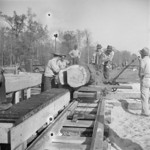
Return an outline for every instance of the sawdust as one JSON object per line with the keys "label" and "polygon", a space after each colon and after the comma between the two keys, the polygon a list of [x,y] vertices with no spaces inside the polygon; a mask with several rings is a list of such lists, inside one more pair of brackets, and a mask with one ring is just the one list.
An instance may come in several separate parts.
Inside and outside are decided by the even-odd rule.
{"label": "sawdust", "polygon": [[[114,104],[112,110],[111,108],[112,122],[113,123],[109,124],[110,131],[110,135],[109,138],[112,143],[112,148],[113,146],[115,150],[117,149],[126,150],[150,150],[150,117],[145,117],[140,115],[141,111],[142,110],[138,109],[131,110],[126,107],[125,104],[134,103],[140,105],[141,103],[140,98],[133,98],[128,99],[124,98],[118,99],[111,99],[111,103]],[[139,91],[139,84],[134,84],[132,91],[140,92]],[[124,92],[124,90],[121,91]],[[106,101],[109,102],[109,101],[110,100]],[[119,103],[118,104],[118,105],[115,104]]]}

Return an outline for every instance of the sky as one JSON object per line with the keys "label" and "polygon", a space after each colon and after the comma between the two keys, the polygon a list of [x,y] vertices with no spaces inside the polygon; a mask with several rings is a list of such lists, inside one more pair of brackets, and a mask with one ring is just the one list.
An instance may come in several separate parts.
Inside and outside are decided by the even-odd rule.
{"label": "sky", "polygon": [[[149,3],[150,0],[0,0],[0,10],[5,14],[12,16],[14,10],[19,14],[26,13],[28,8],[31,8],[33,12],[37,14],[37,20],[44,25],[48,25],[49,30],[53,33],[61,29],[64,30],[77,30],[75,29],[83,30],[87,29],[91,34],[92,43],[96,45],[97,43],[101,44],[103,47],[107,47],[107,45],[113,45],[116,49],[121,50],[127,50],[131,52],[137,53],[141,49],[146,46],[150,46],[150,30],[149,25],[150,21],[149,8],[150,4]],[[50,16],[47,15],[50,14]]]}

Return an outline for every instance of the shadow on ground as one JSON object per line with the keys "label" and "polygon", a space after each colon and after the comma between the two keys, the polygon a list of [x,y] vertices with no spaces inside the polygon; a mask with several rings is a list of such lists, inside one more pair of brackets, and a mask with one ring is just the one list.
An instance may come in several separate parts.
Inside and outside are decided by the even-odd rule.
{"label": "shadow on ground", "polygon": [[109,130],[109,139],[112,146],[113,147],[116,149],[127,150],[143,150],[143,149],[140,145],[136,143],[131,140],[119,137],[115,131],[113,131],[110,127]]}
{"label": "shadow on ground", "polygon": [[[128,108],[129,108],[129,103],[125,100],[119,100],[119,102],[120,102],[122,107],[124,110],[125,111],[133,115],[139,116],[139,114],[135,112],[131,112]],[[141,108],[141,107],[137,105],[137,107],[140,107],[138,108],[135,107],[135,111],[136,109],[140,110]]]}

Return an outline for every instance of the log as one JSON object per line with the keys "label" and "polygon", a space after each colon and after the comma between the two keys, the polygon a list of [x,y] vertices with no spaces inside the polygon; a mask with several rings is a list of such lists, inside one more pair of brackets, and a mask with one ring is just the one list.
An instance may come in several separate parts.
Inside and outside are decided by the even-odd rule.
{"label": "log", "polygon": [[60,71],[59,74],[59,80],[61,85],[68,85],[73,88],[77,88],[82,86],[90,82],[91,75],[90,70],[88,66],[78,65],[72,65],[65,69]]}

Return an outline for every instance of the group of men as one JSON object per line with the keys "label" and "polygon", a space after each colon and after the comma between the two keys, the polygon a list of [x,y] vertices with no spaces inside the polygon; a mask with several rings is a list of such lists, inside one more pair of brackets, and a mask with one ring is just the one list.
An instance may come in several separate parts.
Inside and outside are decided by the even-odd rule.
{"label": "group of men", "polygon": [[109,76],[110,76],[109,74],[111,66],[111,63],[114,56],[114,50],[112,46],[108,45],[106,49],[103,49],[101,45],[99,44],[97,44],[96,51],[93,53],[92,64],[94,64],[97,70],[99,70],[103,72],[104,80],[105,78],[106,82],[109,80]]}
{"label": "group of men", "polygon": [[[66,58],[66,54],[60,53],[55,53],[57,52],[53,53],[53,57],[54,56],[51,60],[49,60],[46,66],[43,78],[43,87],[42,91],[45,91],[51,88],[57,88],[59,86],[58,81],[58,74],[60,71],[61,70],[66,68],[71,63],[66,59],[64,58]],[[79,63],[80,55],[81,57],[81,52],[77,49],[77,45],[74,45],[74,49],[69,52],[69,54],[72,59],[71,65],[72,64],[77,64]]]}
{"label": "group of men", "polygon": [[[148,116],[150,116],[149,103],[149,99],[150,79],[150,50],[146,47],[139,51],[141,57],[138,57],[139,61],[139,72],[140,84],[141,100],[142,106],[141,115]],[[52,87],[56,87],[57,85],[55,82],[55,77],[59,72],[60,70],[65,68],[69,65],[69,61],[65,59],[66,55],[64,54],[57,53],[53,53],[54,57],[50,60],[49,60],[44,73],[44,87],[43,91],[45,91]],[[113,47],[109,45],[108,45],[106,50],[104,52],[101,45],[97,45],[97,48],[96,53],[93,54],[93,63],[99,64],[98,62],[99,60],[101,65],[102,65],[104,72],[104,77],[107,78],[109,77],[109,63],[111,62],[114,55]],[[10,107],[10,103],[6,103],[6,97],[5,92],[6,94],[5,87],[5,80],[2,69],[1,71],[0,69],[0,111],[2,106],[3,109]],[[73,59],[73,63],[76,64],[77,64],[81,55],[81,54],[75,45],[75,49],[70,52],[70,55]]]}
{"label": "group of men", "polygon": [[[148,116],[150,116],[149,104],[149,100],[150,78],[150,50],[146,47],[139,51],[140,55],[142,56],[137,58],[139,58],[139,70],[140,86],[141,98],[142,108],[141,115]],[[101,45],[98,44],[95,53],[93,55],[92,63],[95,64],[96,68],[98,69],[102,69],[104,77],[106,80],[109,79],[109,74],[110,64],[112,60],[114,55],[114,51],[112,46],[108,45],[106,50],[103,50]]]}

